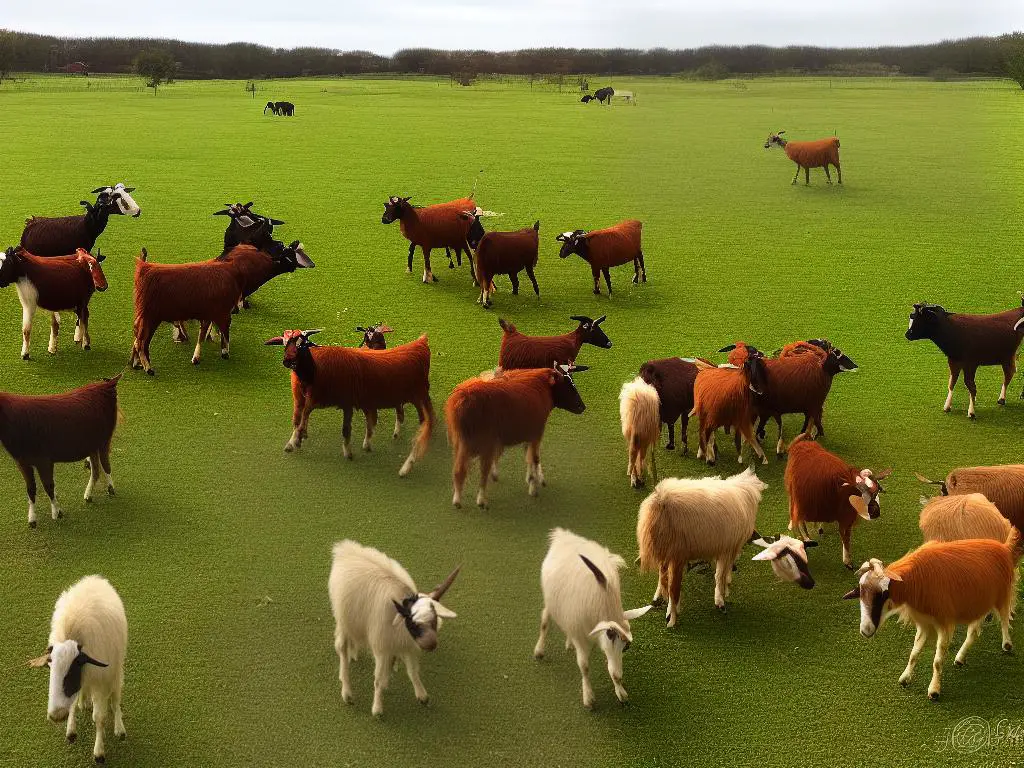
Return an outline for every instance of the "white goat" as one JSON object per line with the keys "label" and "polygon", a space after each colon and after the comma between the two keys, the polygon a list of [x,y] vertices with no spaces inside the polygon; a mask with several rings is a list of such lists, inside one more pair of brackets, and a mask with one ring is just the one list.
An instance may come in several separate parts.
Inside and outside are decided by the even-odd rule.
{"label": "white goat", "polygon": [[443,618],[455,618],[456,614],[438,602],[458,575],[458,567],[431,593],[421,593],[406,570],[396,561],[375,549],[363,546],[349,539],[335,544],[328,586],[335,623],[334,644],[340,660],[340,677],[343,701],[353,703],[349,674],[349,662],[355,660],[361,648],[368,647],[375,658],[373,715],[383,715],[383,692],[388,686],[390,673],[398,658],[402,659],[418,701],[427,705],[429,698],[420,678],[420,651],[435,651]]}
{"label": "white goat", "polygon": [[84,706],[84,699],[91,699],[96,732],[93,753],[96,763],[105,763],[105,744],[104,731],[109,713],[113,711],[115,736],[123,740],[126,735],[120,707],[124,674],[123,666],[127,647],[127,623],[123,604],[117,592],[107,580],[99,575],[86,576],[62,593],[55,605],[46,654],[29,662],[32,667],[50,666],[50,677],[47,716],[53,723],[67,720],[66,737],[70,743],[77,739],[76,709]]}
{"label": "white goat", "polygon": [[763,550],[753,557],[753,561],[769,561],[775,574],[780,581],[794,582],[804,589],[811,589],[816,585],[808,567],[805,547],[817,546],[817,542],[812,540],[806,542],[786,535],[780,535],[771,543],[758,536],[752,542]]}
{"label": "white goat", "polygon": [[541,568],[541,583],[544,600],[539,636],[534,651],[535,658],[543,659],[549,620],[553,620],[566,637],[566,647],[575,649],[577,663],[581,672],[583,706],[589,709],[594,705],[594,694],[589,681],[589,660],[594,643],[598,644],[607,658],[607,668],[620,702],[626,702],[629,696],[622,684],[622,653],[629,648],[632,638],[629,622],[650,610],[650,605],[624,612],[621,603],[619,570],[625,567],[624,560],[599,544],[561,528],[554,528],[549,535],[550,546]]}
{"label": "white goat", "polygon": [[640,506],[637,524],[637,539],[642,570],[659,570],[659,582],[652,604],[664,597],[669,598],[666,619],[668,627],[675,626],[682,579],[691,560],[716,561],[715,606],[724,611],[732,579],[732,566],[755,531],[757,513],[762,493],[768,487],[749,469],[724,480],[718,477],[695,479],[668,478],[660,482]]}
{"label": "white goat", "polygon": [[632,487],[637,488],[643,486],[645,474],[650,474],[656,481],[657,473],[655,454],[660,434],[660,400],[657,390],[638,376],[634,380],[624,383],[620,391],[620,418],[623,437],[626,439],[628,456],[627,473]]}

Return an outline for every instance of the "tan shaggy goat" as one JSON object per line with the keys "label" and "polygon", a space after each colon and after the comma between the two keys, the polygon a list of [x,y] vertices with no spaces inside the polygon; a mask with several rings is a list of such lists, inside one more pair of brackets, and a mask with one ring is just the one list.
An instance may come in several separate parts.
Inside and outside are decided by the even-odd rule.
{"label": "tan shaggy goat", "polygon": [[957,666],[963,666],[966,652],[974,643],[988,614],[995,610],[1001,621],[1003,651],[1010,652],[1013,647],[1009,632],[1011,618],[1016,599],[1018,575],[1017,566],[1023,552],[1019,531],[1012,530],[1005,543],[978,539],[949,542],[928,542],[887,567],[880,560],[872,559],[864,563],[858,572],[860,579],[858,586],[845,595],[844,599],[859,599],[861,610],[860,633],[867,638],[872,637],[887,618],[895,613],[904,624],[915,623],[917,632],[907,666],[898,681],[905,686],[910,683],[918,658],[930,634],[934,631],[937,637],[932,677],[927,695],[934,701],[940,697],[942,668],[950,640],[957,625],[968,625],[966,638],[955,659]]}
{"label": "tan shaggy goat", "polygon": [[667,595],[668,605],[666,620],[669,627],[675,626],[682,580],[690,561],[703,560],[716,562],[715,606],[724,611],[732,580],[732,567],[744,546],[755,532],[757,512],[762,493],[767,487],[749,467],[743,472],[723,480],[717,476],[695,479],[668,478],[660,482],[640,506],[637,523],[637,538],[641,570],[659,570],[659,582],[652,603]]}
{"label": "tan shaggy goat", "polygon": [[788,157],[797,165],[797,171],[791,183],[795,185],[802,169],[805,173],[805,183],[809,185],[809,172],[811,168],[820,167],[824,170],[828,184],[832,184],[829,172],[829,165],[835,166],[838,177],[838,183],[842,185],[842,179],[839,155],[840,144],[837,137],[833,137],[811,141],[789,141],[781,137],[786,131],[779,131],[778,133],[770,134],[764,145],[765,150],[775,147],[779,147],[783,149]]}
{"label": "tan shaggy goat", "polygon": [[621,428],[627,444],[628,457],[627,472],[632,487],[637,488],[643,486],[645,474],[650,474],[656,481],[657,473],[655,453],[660,434],[660,402],[657,390],[638,376],[632,381],[623,384],[619,395]]}
{"label": "tan shaggy goat", "polygon": [[929,499],[922,499],[923,507],[920,514],[919,526],[926,541],[951,541],[969,539],[989,539],[1003,542],[1009,535],[1012,526],[1000,513],[997,507],[982,494],[973,493],[956,496],[942,496]]}
{"label": "tan shaggy goat", "polygon": [[952,470],[944,481],[933,481],[917,473],[917,477],[921,482],[939,485],[942,495],[955,496],[972,493],[981,493],[998,508],[1001,514],[1005,517],[1019,530],[1024,531],[1024,464],[970,467],[963,467]]}

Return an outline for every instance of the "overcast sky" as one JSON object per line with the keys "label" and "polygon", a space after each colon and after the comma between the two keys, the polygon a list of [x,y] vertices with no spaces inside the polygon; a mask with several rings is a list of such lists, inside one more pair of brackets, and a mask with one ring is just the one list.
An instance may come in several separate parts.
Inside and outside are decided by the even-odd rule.
{"label": "overcast sky", "polygon": [[0,26],[23,31],[69,36],[165,37],[212,42],[250,41],[283,48],[307,45],[390,54],[404,47],[507,49],[552,46],[579,47],[682,48],[713,44],[810,44],[824,46],[865,46],[930,42],[948,38],[997,34],[1024,29],[1024,0],[382,0],[245,0],[233,3],[204,0],[134,0],[130,2],[84,2],[77,0],[1,0]]}

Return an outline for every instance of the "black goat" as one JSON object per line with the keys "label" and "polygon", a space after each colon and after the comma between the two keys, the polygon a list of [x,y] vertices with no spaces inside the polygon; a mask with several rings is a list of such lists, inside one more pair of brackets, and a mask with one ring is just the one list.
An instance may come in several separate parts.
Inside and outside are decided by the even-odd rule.
{"label": "black goat", "polygon": [[104,230],[111,214],[139,217],[141,210],[130,194],[135,189],[119,183],[113,187],[101,187],[92,191],[98,196],[94,205],[84,200],[79,203],[87,209],[84,214],[62,217],[46,217],[34,216],[26,220],[20,243],[22,248],[36,256],[60,256],[73,254],[80,248],[86,251],[92,250],[98,237]]}
{"label": "black goat", "polygon": [[214,213],[213,215],[225,215],[231,218],[224,234],[224,248],[222,256],[238,245],[247,244],[265,250],[274,242],[273,235],[273,226],[284,225],[284,221],[259,215],[251,210],[253,202],[249,202],[244,205],[240,203],[230,204],[225,204],[225,209]]}
{"label": "black goat", "polygon": [[283,116],[293,116],[294,114],[295,105],[291,102],[283,101],[274,102],[268,101],[264,109],[264,115],[269,107],[274,115]]}
{"label": "black goat", "polygon": [[611,99],[614,95],[615,91],[612,87],[604,87],[595,91],[593,98],[604,104],[606,103],[610,105]]}

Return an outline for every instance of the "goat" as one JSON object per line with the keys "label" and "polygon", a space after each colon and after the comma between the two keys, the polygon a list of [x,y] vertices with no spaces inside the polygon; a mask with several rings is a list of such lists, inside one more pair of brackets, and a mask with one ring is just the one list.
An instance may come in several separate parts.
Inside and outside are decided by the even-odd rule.
{"label": "goat", "polygon": [[931,339],[947,357],[950,373],[947,396],[942,410],[948,413],[952,407],[953,390],[962,370],[970,397],[968,416],[974,420],[976,392],[975,373],[979,366],[1001,365],[1004,377],[997,404],[1005,405],[1007,387],[1016,372],[1016,355],[1024,335],[1024,297],[1021,307],[990,315],[978,315],[949,312],[937,304],[915,304],[905,336],[908,340]]}
{"label": "goat", "polygon": [[694,406],[688,416],[698,416],[699,428],[699,444],[697,456],[713,466],[717,460],[717,447],[715,441],[715,431],[720,427],[734,429],[738,463],[743,463],[741,439],[745,439],[759,459],[767,464],[767,458],[755,435],[753,425],[755,414],[753,396],[762,394],[755,382],[760,375],[758,371],[764,362],[759,354],[749,356],[740,368],[718,368],[702,361],[696,363],[699,369],[694,384]]}
{"label": "goat", "polygon": [[135,311],[134,326],[134,340],[130,363],[133,368],[143,368],[149,376],[155,374],[150,359],[150,344],[161,322],[181,324],[189,320],[199,320],[200,328],[192,361],[193,365],[199,365],[202,345],[212,324],[216,326],[221,335],[221,357],[226,360],[229,356],[231,313],[241,299],[246,284],[242,266],[234,261],[213,261],[182,264],[156,264],[148,261],[148,253],[144,247],[136,262],[134,300]]}
{"label": "goat", "polygon": [[362,447],[369,452],[379,409],[399,407],[410,402],[417,408],[420,426],[411,451],[398,474],[405,477],[426,452],[433,427],[434,414],[429,392],[430,349],[425,335],[415,341],[387,350],[377,350],[335,346],[317,346],[308,338],[321,330],[311,330],[290,330],[264,343],[285,347],[283,365],[290,370],[293,399],[293,432],[285,448],[286,453],[298,449],[307,435],[309,416],[314,409],[339,407],[343,412],[343,453],[346,459],[353,459],[350,443],[353,409],[360,409],[366,417],[366,433]]}
{"label": "goat", "polygon": [[111,214],[138,217],[142,211],[131,195],[135,188],[119,183],[113,187],[101,187],[92,191],[97,195],[95,205],[83,200],[80,204],[86,208],[85,214],[63,217],[45,217],[35,216],[26,220],[20,243],[22,249],[39,256],[61,256],[74,253],[80,248],[88,252],[92,250],[98,237],[104,230]]}
{"label": "goat", "polygon": [[475,456],[480,458],[480,486],[476,501],[478,507],[487,508],[486,488],[496,462],[506,447],[526,443],[527,481],[529,496],[537,496],[537,485],[547,485],[540,460],[539,448],[550,412],[557,407],[578,415],[585,410],[585,405],[571,377],[570,372],[586,370],[586,366],[572,367],[555,363],[553,367],[524,370],[504,370],[490,378],[478,377],[463,382],[455,388],[445,405],[445,413],[453,456],[453,505],[460,509],[463,488],[470,460]]}
{"label": "goat", "polygon": [[73,310],[76,315],[75,343],[81,344],[84,350],[91,349],[91,338],[88,331],[89,303],[94,291],[105,291],[108,285],[100,263],[106,258],[98,251],[95,257],[79,248],[74,255],[58,257],[38,257],[27,252],[19,246],[0,253],[0,288],[14,283],[23,311],[22,333],[23,337],[22,360],[29,360],[32,323],[35,312],[39,308],[52,312],[48,353],[56,354],[60,321],[59,310]]}
{"label": "goat", "polygon": [[611,104],[611,99],[615,94],[613,87],[603,87],[595,91],[593,98],[602,104]]}
{"label": "goat", "polygon": [[688,431],[689,414],[694,405],[694,385],[699,369],[697,363],[677,357],[646,361],[640,368],[640,377],[654,388],[658,396],[660,422],[667,424],[669,437],[666,449],[672,451],[675,447],[675,421],[682,419],[680,434],[683,447],[681,452],[685,455],[688,451]]}
{"label": "goat", "polygon": [[610,227],[589,232],[581,229],[557,235],[556,240],[562,243],[559,256],[563,259],[574,254],[580,255],[591,267],[594,284],[594,294],[600,295],[599,278],[603,273],[609,295],[612,293],[609,268],[633,262],[634,268],[633,283],[647,282],[645,265],[641,242],[642,222],[635,220],[626,220]]}
{"label": "goat", "polygon": [[732,580],[732,568],[745,544],[751,539],[756,527],[756,519],[761,496],[767,485],[758,479],[751,467],[743,472],[725,479],[710,477],[699,479],[666,478],[660,482],[639,508],[636,531],[641,571],[659,570],[659,580],[652,604],[658,604],[661,598],[668,598],[666,621],[669,627],[675,627],[682,581],[690,560],[716,561],[715,600],[716,608],[724,611]]}
{"label": "goat", "polygon": [[399,221],[402,235],[410,242],[407,271],[411,274],[413,254],[416,246],[421,248],[424,258],[424,270],[422,282],[426,283],[439,281],[432,273],[430,262],[430,250],[442,247],[454,249],[461,266],[461,255],[464,250],[469,259],[471,277],[477,282],[473,264],[472,246],[468,241],[475,223],[482,233],[476,206],[470,198],[424,207],[409,205],[410,198],[392,196],[384,206],[385,210],[381,220],[384,225]]}
{"label": "goat", "polygon": [[36,396],[0,393],[0,442],[16,463],[25,481],[28,500],[28,524],[33,529],[38,524],[35,509],[36,488],[35,473],[37,472],[50,502],[52,519],[56,520],[64,516],[56,498],[53,469],[55,463],[70,463],[90,459],[90,478],[85,489],[84,500],[91,503],[94,485],[98,481],[101,466],[106,477],[108,495],[115,493],[111,475],[110,448],[119,415],[116,387],[121,374],[111,379],[89,384],[65,393]]}
{"label": "goat", "polygon": [[90,700],[96,731],[93,752],[95,763],[105,763],[105,730],[109,714],[113,714],[113,729],[115,737],[123,740],[126,736],[121,707],[125,660],[128,640],[127,621],[122,600],[112,585],[98,574],[82,578],[62,593],[55,604],[46,653],[28,662],[31,667],[49,667],[50,673],[47,717],[52,723],[67,720],[66,739],[70,744],[77,740],[77,709],[84,709],[85,701]]}
{"label": "goat", "polygon": [[600,326],[608,316],[603,315],[595,320],[586,316],[575,315],[568,318],[578,322],[577,328],[570,333],[554,336],[528,336],[519,332],[514,324],[499,318],[499,325],[503,331],[498,364],[504,370],[527,368],[548,368],[553,361],[563,365],[568,365],[574,362],[584,343],[610,350],[613,344]]}
{"label": "goat", "polygon": [[741,341],[725,346],[718,350],[719,353],[728,353],[727,361],[728,365],[740,368],[751,355],[759,356],[763,356],[761,352],[754,346]]}
{"label": "goat", "polygon": [[540,293],[534,270],[538,260],[539,244],[539,220],[532,227],[513,232],[489,232],[483,235],[476,249],[476,272],[481,291],[478,301],[485,308],[490,308],[493,289],[493,280],[496,275],[508,275],[511,282],[513,295],[519,295],[519,272],[525,270],[538,298]]}
{"label": "goat", "polygon": [[626,703],[629,695],[622,684],[623,670],[622,655],[630,646],[633,639],[629,622],[649,612],[651,605],[625,611],[622,607],[619,571],[626,567],[623,558],[597,543],[563,528],[554,528],[549,535],[549,548],[541,567],[541,582],[544,604],[541,615],[540,632],[534,651],[534,657],[539,660],[544,657],[549,622],[553,620],[566,637],[566,645],[574,650],[581,675],[583,707],[592,710],[595,698],[589,679],[589,659],[595,642],[607,658],[607,668],[619,702]]}
{"label": "goat", "polygon": [[824,436],[822,421],[824,403],[831,389],[833,378],[837,373],[857,371],[857,364],[839,349],[823,339],[810,342],[797,342],[783,348],[778,357],[764,359],[755,384],[764,394],[754,399],[755,410],[759,418],[757,434],[760,439],[764,439],[764,425],[772,417],[778,426],[777,456],[781,457],[785,451],[782,421],[783,414],[798,413],[805,415],[801,432],[807,432],[812,423],[818,436]]}
{"label": "goat", "polygon": [[882,561],[874,559],[865,562],[857,572],[859,585],[845,595],[844,599],[859,599],[861,611],[860,632],[865,638],[871,638],[889,616],[897,615],[903,624],[913,623],[916,627],[916,636],[907,666],[898,681],[903,686],[909,685],[919,656],[932,631],[936,633],[936,648],[928,697],[935,702],[941,695],[941,674],[949,642],[957,625],[965,624],[968,628],[965,640],[955,658],[956,666],[964,666],[966,653],[976,640],[989,613],[995,610],[1001,621],[1003,651],[1009,653],[1013,647],[1009,629],[1016,598],[1018,576],[1017,565],[1024,551],[1019,532],[1013,528],[1004,542],[978,539],[948,542],[928,542],[886,567]]}
{"label": "goat", "polygon": [[786,131],[780,131],[770,135],[763,146],[766,150],[776,147],[782,148],[789,159],[797,165],[797,170],[791,184],[795,185],[802,169],[805,173],[805,183],[809,186],[809,172],[811,168],[820,167],[824,170],[828,184],[832,184],[828,165],[834,166],[838,176],[838,184],[842,185],[842,180],[839,153],[840,141],[835,137],[811,141],[790,141],[781,137]]}
{"label": "goat", "polygon": [[383,715],[383,692],[388,686],[392,665],[402,660],[418,701],[426,706],[430,698],[420,679],[420,652],[436,650],[442,619],[456,618],[456,614],[439,602],[459,573],[458,567],[430,593],[420,593],[410,575],[400,564],[383,553],[350,540],[345,540],[334,544],[328,589],[335,624],[334,646],[339,658],[339,675],[344,703],[353,703],[349,670],[350,662],[356,660],[361,648],[370,648],[375,661],[372,715]]}
{"label": "goat", "polygon": [[291,102],[283,101],[272,102],[268,101],[264,109],[264,116],[268,108],[271,109],[272,113],[277,116],[293,116],[294,114],[295,105]]}
{"label": "goat", "polygon": [[222,255],[227,253],[237,245],[252,245],[263,250],[269,248],[274,241],[273,236],[273,226],[283,225],[285,221],[256,214],[251,209],[253,202],[244,203],[225,204],[224,210],[216,211],[213,215],[225,215],[230,217],[230,221],[224,233],[224,248]]}
{"label": "goat", "polygon": [[880,516],[878,494],[885,491],[879,483],[891,474],[891,468],[875,474],[869,469],[859,469],[809,439],[807,433],[801,433],[789,446],[790,455],[784,477],[789,500],[790,520],[789,529],[806,540],[809,536],[806,522],[837,522],[843,547],[843,563],[848,568],[853,568],[850,546],[852,528],[859,518],[874,520]]}
{"label": "goat", "polygon": [[619,396],[621,429],[627,444],[627,473],[632,487],[639,488],[644,484],[644,475],[648,473],[657,481],[657,472],[655,450],[660,434],[660,402],[657,390],[638,376],[632,381],[623,384]]}
{"label": "goat", "polygon": [[971,493],[954,496],[941,496],[930,499],[922,498],[922,509],[920,515],[919,525],[925,541],[950,541],[968,539],[990,539],[1002,542],[1006,540],[1012,525],[1000,512],[998,508],[981,493]]}
{"label": "goat", "polygon": [[594,100],[594,96],[590,95],[591,94],[586,94],[580,99],[581,103],[587,104]]}
{"label": "goat", "polygon": [[805,542],[785,535],[780,535],[770,542],[761,537],[756,537],[750,542],[763,549],[751,559],[755,561],[769,561],[777,578],[781,581],[795,583],[803,589],[811,589],[816,585],[809,569],[806,548],[818,544],[812,541]]}
{"label": "goat", "polygon": [[915,475],[921,482],[939,485],[942,496],[981,493],[996,506],[1002,515],[1019,530],[1024,531],[1024,464],[957,468],[949,473],[945,480],[933,481],[919,474]]}
{"label": "goat", "polygon": [[[360,326],[355,330],[364,334],[359,346],[377,350],[383,350],[387,348],[385,334],[393,332],[392,328],[383,323],[379,323],[375,325]],[[393,433],[393,439],[398,439],[401,427],[404,422],[404,406],[400,405],[395,408],[396,420]]]}

